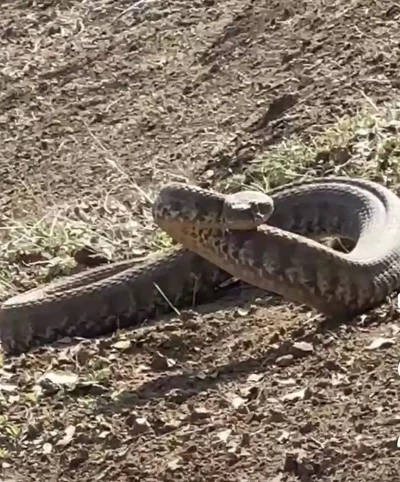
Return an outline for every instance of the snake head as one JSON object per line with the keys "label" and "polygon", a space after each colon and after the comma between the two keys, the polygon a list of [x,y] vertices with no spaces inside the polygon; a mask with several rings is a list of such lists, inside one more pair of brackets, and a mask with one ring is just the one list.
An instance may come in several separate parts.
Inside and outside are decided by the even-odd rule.
{"label": "snake head", "polygon": [[189,223],[200,228],[214,228],[232,230],[252,230],[265,223],[272,214],[274,207],[272,199],[264,193],[253,191],[247,191],[226,195],[197,187],[178,183],[171,183],[161,189],[153,204],[153,216],[157,224],[165,228],[166,223]]}
{"label": "snake head", "polygon": [[228,229],[239,230],[251,230],[262,224],[266,223],[273,212],[274,206],[272,198],[264,193],[253,191],[244,191],[224,196],[224,202],[222,214],[224,222]]}

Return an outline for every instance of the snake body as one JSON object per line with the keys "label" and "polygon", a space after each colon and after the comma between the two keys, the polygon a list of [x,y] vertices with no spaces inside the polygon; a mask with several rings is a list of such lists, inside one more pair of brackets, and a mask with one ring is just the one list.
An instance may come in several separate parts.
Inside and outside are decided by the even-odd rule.
{"label": "snake body", "polygon": [[[352,316],[376,306],[400,286],[400,199],[389,189],[370,181],[346,178],[328,178],[286,185],[271,191],[270,195],[248,192],[225,195],[182,184],[170,184],[161,189],[153,205],[153,216],[157,224],[183,246],[153,257],[139,266],[133,261],[124,261],[84,272],[9,299],[0,307],[0,337],[3,349],[9,353],[20,353],[40,344],[68,336],[97,336],[122,327],[133,325],[171,310],[214,297],[216,288],[231,275],[263,289],[277,293],[291,300],[308,305],[329,316]],[[318,237],[335,236],[353,240],[356,247],[349,253],[341,253],[319,243]]]}

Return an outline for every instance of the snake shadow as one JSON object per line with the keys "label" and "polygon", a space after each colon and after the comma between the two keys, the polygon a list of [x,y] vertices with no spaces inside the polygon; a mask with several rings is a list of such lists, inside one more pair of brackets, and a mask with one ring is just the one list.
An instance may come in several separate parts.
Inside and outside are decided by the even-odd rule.
{"label": "snake shadow", "polygon": [[[349,319],[335,319],[316,314],[313,318],[311,330],[300,326],[293,330],[287,338],[275,343],[258,356],[250,356],[241,360],[234,360],[213,367],[211,376],[199,377],[199,369],[178,374],[164,374],[155,379],[143,382],[139,387],[134,390],[126,392],[116,400],[109,402],[98,400],[97,411],[100,413],[121,411],[130,409],[134,406],[140,407],[154,401],[167,398],[169,402],[180,404],[185,402],[202,392],[222,386],[232,381],[245,381],[249,374],[260,373],[266,376],[272,368],[276,368],[275,361],[278,357],[288,354],[294,342],[305,341],[312,341],[314,346],[321,345],[339,329],[344,328],[349,329],[366,328],[371,325],[392,322],[400,319],[400,313],[394,307],[394,303],[389,303],[365,314]],[[261,296],[266,296],[266,291],[250,288],[246,288],[240,299],[243,303],[251,301]],[[218,300],[218,307],[226,309],[238,306],[238,298],[229,296]],[[283,306],[285,302],[281,297],[267,293],[269,306]],[[200,314],[215,313],[215,303],[199,307],[195,310]],[[283,374],[286,367],[281,367]]]}

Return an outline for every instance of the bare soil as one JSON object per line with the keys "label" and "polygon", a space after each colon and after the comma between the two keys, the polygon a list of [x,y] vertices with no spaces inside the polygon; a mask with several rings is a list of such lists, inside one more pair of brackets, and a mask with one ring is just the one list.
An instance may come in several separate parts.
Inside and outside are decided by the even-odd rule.
{"label": "bare soil", "polygon": [[[106,192],[140,215],[142,199],[134,184],[151,194],[166,180],[188,180],[211,187],[245,169],[270,146],[296,134],[308,142],[338,117],[354,114],[367,103],[377,105],[399,95],[400,8],[394,1],[343,1],[326,2],[245,0],[147,1],[12,1],[3,1],[0,22],[0,216],[42,215],[48,207],[74,201],[94,202]],[[12,481],[160,481],[379,481],[400,480],[397,439],[400,434],[398,408],[399,316],[394,303],[339,329],[325,326],[308,310],[246,290],[165,323],[99,340],[77,342],[73,347],[49,347],[5,362],[1,379],[0,455],[4,480]],[[44,372],[57,373],[56,379],[39,379]]]}

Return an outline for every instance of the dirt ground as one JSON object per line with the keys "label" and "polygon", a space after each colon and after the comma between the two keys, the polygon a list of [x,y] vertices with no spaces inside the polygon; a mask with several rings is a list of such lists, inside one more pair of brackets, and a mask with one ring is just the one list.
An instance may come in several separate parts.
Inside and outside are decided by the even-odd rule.
{"label": "dirt ground", "polygon": [[[243,170],[270,146],[294,135],[308,141],[341,116],[354,114],[366,104],[376,104],[396,98],[399,90],[400,8],[394,1],[280,1],[250,0],[142,1],[3,1],[0,23],[0,187],[0,223],[11,216],[22,219],[28,213],[39,218],[52,206],[78,201],[94,204],[106,192],[140,216],[144,202],[135,185],[151,195],[165,180],[186,180],[212,187]],[[216,304],[198,307],[158,326],[151,326],[98,340],[82,340],[70,347],[51,347],[4,362],[0,383],[0,455],[3,480],[12,481],[260,481],[400,481],[397,440],[400,435],[398,408],[400,354],[396,346],[400,325],[395,301],[340,328],[327,327],[308,310],[247,289],[230,293]]]}

